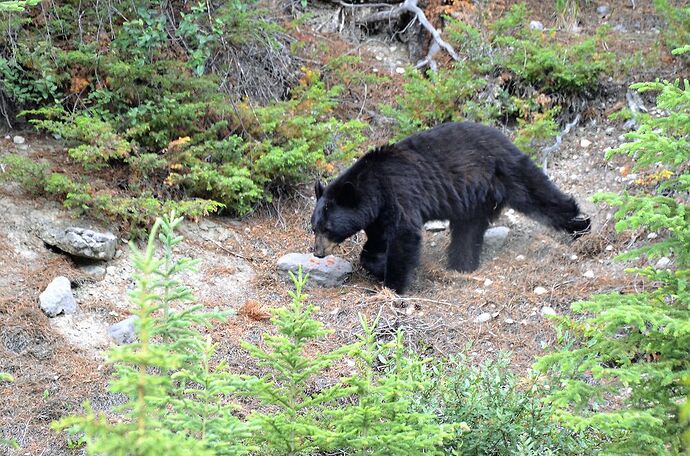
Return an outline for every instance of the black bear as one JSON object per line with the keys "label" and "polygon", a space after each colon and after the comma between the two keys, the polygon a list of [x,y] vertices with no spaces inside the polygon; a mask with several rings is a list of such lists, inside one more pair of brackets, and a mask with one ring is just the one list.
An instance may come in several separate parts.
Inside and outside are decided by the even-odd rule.
{"label": "black bear", "polygon": [[508,206],[556,229],[568,232],[576,237],[590,231],[590,218],[581,214],[575,199],[562,193],[536,165],[496,128],[466,122],[443,124],[430,130],[415,134],[397,143],[381,147],[367,153],[326,187],[318,181],[315,186],[317,202],[311,220],[315,238],[314,254],[318,257],[326,256],[331,248],[361,230],[366,231],[367,239],[360,256],[361,265],[390,288],[399,293],[404,293],[419,262],[422,225],[429,220],[450,220],[451,241],[448,251],[448,267],[463,272],[475,271],[478,267],[484,232],[504,207]]}

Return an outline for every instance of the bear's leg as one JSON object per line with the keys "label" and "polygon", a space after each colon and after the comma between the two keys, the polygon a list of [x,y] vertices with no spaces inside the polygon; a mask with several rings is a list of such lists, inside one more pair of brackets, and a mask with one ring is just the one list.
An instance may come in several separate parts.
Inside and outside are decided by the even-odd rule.
{"label": "bear's leg", "polygon": [[377,228],[370,227],[365,230],[367,236],[367,240],[363,247],[360,257],[360,265],[379,280],[383,280],[385,275],[387,242],[383,231]]}
{"label": "bear's leg", "polygon": [[488,227],[489,221],[486,217],[478,217],[480,218],[469,220],[455,220],[451,221],[451,241],[448,251],[448,264],[449,268],[462,272],[470,272],[476,270],[479,266],[480,255],[482,250],[483,238],[484,233]]}
{"label": "bear's leg", "polygon": [[388,246],[385,269],[384,285],[389,288],[394,290],[399,294],[403,294],[406,290],[409,284],[413,272],[419,264],[421,244],[421,235],[418,229],[406,228],[397,232],[389,241]]}

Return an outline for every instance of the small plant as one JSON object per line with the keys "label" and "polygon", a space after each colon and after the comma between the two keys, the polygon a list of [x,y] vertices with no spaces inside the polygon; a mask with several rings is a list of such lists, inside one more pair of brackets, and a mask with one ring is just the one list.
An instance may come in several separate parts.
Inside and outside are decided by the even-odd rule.
{"label": "small plant", "polygon": [[[4,447],[8,447],[14,449],[18,449],[19,445],[15,439],[8,439],[0,436],[0,448]],[[13,382],[14,380],[13,376],[7,373],[0,372],[0,383],[7,382]]]}

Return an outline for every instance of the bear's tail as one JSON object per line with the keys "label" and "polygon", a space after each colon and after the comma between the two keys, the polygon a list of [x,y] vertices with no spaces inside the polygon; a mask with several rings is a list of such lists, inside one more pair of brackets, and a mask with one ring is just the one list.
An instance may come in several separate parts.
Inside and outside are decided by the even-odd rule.
{"label": "bear's tail", "polygon": [[548,225],[558,230],[564,231],[576,238],[585,234],[591,230],[591,220],[589,216],[581,213],[579,207],[574,198],[561,192],[539,168],[526,156],[522,156],[518,168],[510,171],[513,175],[509,181],[513,185],[508,185],[507,202],[509,206],[540,222]]}

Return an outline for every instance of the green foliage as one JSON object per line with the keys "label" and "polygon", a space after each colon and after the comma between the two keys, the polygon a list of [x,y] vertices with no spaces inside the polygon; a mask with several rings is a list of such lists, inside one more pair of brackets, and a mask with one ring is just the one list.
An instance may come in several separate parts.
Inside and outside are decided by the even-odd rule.
{"label": "green foliage", "polygon": [[[45,25],[0,14],[0,24],[9,32],[0,38],[0,77],[3,81],[1,96],[20,108],[33,125],[61,136],[67,142],[70,168],[66,174],[82,176],[92,187],[62,192],[69,182],[54,182],[49,193],[70,198],[65,205],[101,217],[122,216],[121,222],[134,228],[145,226],[173,204],[166,199],[177,201],[178,213],[187,207],[186,215],[195,216],[221,208],[233,214],[246,214],[263,201],[270,201],[273,194],[311,177],[335,169],[332,163],[352,157],[363,140],[364,123],[355,120],[339,121],[334,114],[343,86],[325,84],[319,73],[304,68],[302,81],[290,90],[287,99],[258,106],[225,93],[219,88],[228,86],[226,76],[240,46],[278,47],[276,37],[280,29],[266,20],[255,2],[234,0],[215,5],[195,1],[177,9],[165,4],[137,1],[119,5],[96,3],[62,4],[46,12]],[[113,199],[113,208],[104,203],[107,195]],[[107,174],[102,171],[110,167],[118,171]],[[117,15],[118,21],[103,21]],[[121,176],[127,176],[124,189]],[[112,194],[117,184],[119,195]]]}
{"label": "green foliage", "polygon": [[15,0],[11,1],[0,1],[0,12],[23,12],[26,7],[34,6],[40,3],[40,0]]}
{"label": "green foliage", "polygon": [[0,165],[2,172],[0,172],[0,181],[13,181],[19,183],[24,189],[33,194],[39,194],[43,192],[46,182],[49,166],[41,162],[37,162],[21,155],[13,154],[0,155]]}
{"label": "green foliage", "polygon": [[538,360],[538,368],[566,376],[555,383],[550,400],[558,409],[555,415],[564,425],[577,430],[592,428],[602,435],[602,446],[607,454],[677,454],[681,452],[683,432],[687,429],[687,421],[681,421],[679,407],[690,393],[687,377],[690,372],[690,292],[687,287],[690,276],[690,208],[687,197],[690,186],[687,164],[690,159],[690,85],[686,79],[681,83],[660,82],[635,84],[633,89],[658,91],[657,107],[667,114],[661,117],[642,116],[640,130],[626,135],[631,141],[608,154],[627,154],[635,160],[634,169],[642,175],[635,190],[619,195],[608,194],[598,195],[596,199],[616,206],[617,230],[644,229],[660,233],[659,240],[621,255],[621,259],[646,257],[652,260],[663,255],[673,258],[673,267],[658,270],[651,266],[629,270],[648,279],[649,285],[644,291],[598,295],[573,305],[573,311],[584,315],[579,319],[562,318],[561,328],[581,343],[546,356]]}
{"label": "green foliage", "polygon": [[551,419],[552,408],[543,402],[545,390],[536,377],[526,384],[519,382],[509,368],[510,360],[506,354],[502,354],[495,360],[490,360],[477,367],[472,367],[464,355],[439,365],[440,372],[435,377],[431,388],[425,390],[422,406],[426,409],[435,411],[442,421],[448,423],[457,423],[454,438],[447,443],[445,447],[459,451],[465,455],[535,455],[592,454],[586,434],[579,435],[565,430]]}
{"label": "green foliage", "polygon": [[690,6],[684,6],[676,7],[672,6],[668,0],[654,0],[654,5],[657,11],[666,21],[666,29],[662,31],[662,35],[668,48],[674,51],[674,54],[680,54],[680,52],[675,52],[676,48],[682,48],[690,43]]}
{"label": "green foliage", "polygon": [[575,44],[559,44],[550,33],[530,29],[528,23],[528,10],[524,3],[515,5],[484,32],[460,21],[449,19],[445,30],[451,43],[467,58],[435,73],[429,71],[425,76],[410,70],[405,75],[404,94],[397,99],[397,106],[393,108],[382,107],[383,111],[397,121],[397,137],[402,137],[416,131],[448,121],[470,120],[485,123],[514,121],[518,123],[517,143],[529,153],[533,153],[535,144],[546,142],[557,135],[559,128],[555,118],[560,109],[560,103],[566,104],[573,97],[586,97],[595,93],[601,76],[610,73],[614,54],[602,50],[606,31],[602,29],[594,36]]}

